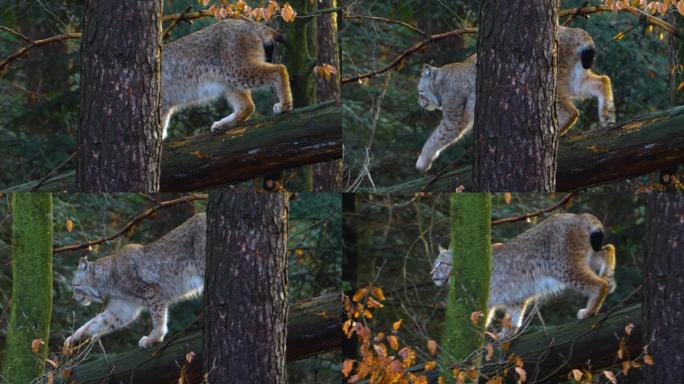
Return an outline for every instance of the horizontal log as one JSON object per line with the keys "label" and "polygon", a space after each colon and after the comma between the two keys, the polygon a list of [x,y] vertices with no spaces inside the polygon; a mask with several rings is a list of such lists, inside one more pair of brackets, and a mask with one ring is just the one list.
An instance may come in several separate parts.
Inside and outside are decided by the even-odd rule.
{"label": "horizontal log", "polygon": [[[328,102],[302,108],[286,113],[253,120],[228,130],[220,130],[164,143],[162,154],[160,188],[162,192],[203,190],[214,186],[234,183],[304,165],[340,159],[342,155],[341,111],[339,102]],[[36,191],[75,191],[75,172],[72,168],[42,181],[33,181],[7,189],[7,191],[31,191],[40,183]]]}
{"label": "horizontal log", "polygon": [[[562,137],[559,143],[557,169],[557,191],[569,191],[608,183],[639,176],[684,163],[684,106],[679,106],[674,108],[637,117],[631,120],[612,125],[607,128],[600,128],[576,134],[571,133]],[[376,189],[375,192],[387,193],[429,191],[452,191],[461,185],[470,191],[472,179],[471,166],[462,166],[438,176],[427,175],[395,185]]]}
{"label": "horizontal log", "polygon": [[[55,383],[63,384],[114,383],[152,383],[175,384],[179,383],[180,370],[186,360],[186,354],[194,352],[195,356],[185,370],[186,384],[201,383],[203,374],[202,365],[202,332],[196,332],[171,341],[168,345],[157,346],[149,349],[136,349],[83,363],[54,372]],[[343,336],[341,331],[343,312],[340,292],[297,302],[290,305],[288,320],[287,353],[287,360],[292,361],[340,348]]]}

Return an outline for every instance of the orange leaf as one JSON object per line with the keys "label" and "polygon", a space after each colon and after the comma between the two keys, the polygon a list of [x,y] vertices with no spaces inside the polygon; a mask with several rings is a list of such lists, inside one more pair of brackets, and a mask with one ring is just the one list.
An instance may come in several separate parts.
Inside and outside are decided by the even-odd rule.
{"label": "orange leaf", "polygon": [[582,379],[583,373],[578,369],[573,369],[571,372],[571,374],[574,380],[578,382]]}
{"label": "orange leaf", "polygon": [[351,359],[345,359],[342,366],[342,374],[345,376],[343,377],[348,377],[353,367],[355,360]]}
{"label": "orange leaf", "polygon": [[617,380],[614,373],[610,371],[602,371],[603,375],[613,384],[617,384]]}
{"label": "orange leaf", "polygon": [[373,314],[368,309],[364,309],[363,312],[364,317],[368,318],[370,318],[368,319],[373,318]]}
{"label": "orange leaf", "polygon": [[392,328],[395,332],[396,331],[400,328],[402,321],[401,319],[393,323]]}
{"label": "orange leaf", "polygon": [[185,357],[188,364],[190,364],[195,356],[196,356],[195,352],[191,352],[193,351],[189,352],[188,352]]}
{"label": "orange leaf", "polygon": [[358,290],[357,290],[355,294],[353,295],[352,300],[355,302],[360,302],[363,297],[368,293],[368,289],[366,288],[362,288]]}
{"label": "orange leaf", "polygon": [[628,361],[623,361],[621,365],[623,375],[627,376],[629,371],[632,367],[631,368],[631,363]]}
{"label": "orange leaf", "polygon": [[525,382],[526,380],[526,372],[523,368],[519,367],[515,367],[515,370],[519,377],[521,382]]}
{"label": "orange leaf", "polygon": [[655,365],[653,357],[649,354],[645,354],[643,359],[644,363],[648,365]]}
{"label": "orange leaf", "polygon": [[31,349],[33,353],[38,353],[40,349],[41,345],[43,345],[45,344],[43,339],[41,338],[36,338],[38,339],[34,339],[31,343]]}
{"label": "orange leaf", "polygon": [[68,233],[72,232],[74,224],[72,220],[71,219],[67,219],[66,222],[66,229]]}
{"label": "orange leaf", "polygon": [[49,371],[47,374],[47,384],[53,384],[54,382],[54,375],[52,371]]}
{"label": "orange leaf", "polygon": [[471,313],[470,318],[471,323],[473,326],[477,326],[478,320],[479,318],[483,316],[483,315],[482,311],[475,311]]}
{"label": "orange leaf", "polygon": [[293,9],[289,3],[285,3],[282,7],[281,11],[281,15],[284,21],[287,22],[292,22],[294,21],[297,14],[297,12]]}
{"label": "orange leaf", "polygon": [[677,4],[677,9],[680,14],[680,15],[684,15],[684,0],[680,0]]}
{"label": "orange leaf", "polygon": [[431,339],[429,341],[428,339],[427,346],[429,351],[433,356],[436,354],[438,345],[436,341]]}
{"label": "orange leaf", "polygon": [[391,348],[396,351],[399,349],[399,344],[398,339],[396,336],[392,335],[387,337],[389,343]]}
{"label": "orange leaf", "polygon": [[445,380],[444,376],[440,376],[438,379],[438,384],[445,384]]}
{"label": "orange leaf", "polygon": [[436,362],[434,361],[430,361],[425,363],[424,368],[426,371],[430,371],[435,369],[436,367]]}
{"label": "orange leaf", "polygon": [[379,302],[371,297],[369,296],[367,300],[366,306],[370,308],[382,308],[384,305]]}
{"label": "orange leaf", "polygon": [[372,293],[377,299],[381,301],[385,300],[385,297],[383,291],[380,287],[372,287]]}
{"label": "orange leaf", "polygon": [[512,198],[512,196],[510,192],[505,192],[504,195],[504,200],[507,205],[510,205]]}

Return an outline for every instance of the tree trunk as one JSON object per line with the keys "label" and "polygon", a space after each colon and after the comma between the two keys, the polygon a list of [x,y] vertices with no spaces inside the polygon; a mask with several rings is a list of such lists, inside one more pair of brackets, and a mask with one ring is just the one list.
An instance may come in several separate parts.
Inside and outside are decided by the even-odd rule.
{"label": "tree trunk", "polygon": [[[331,13],[326,15],[317,16],[317,65],[329,64],[337,70],[337,74],[333,74],[328,78],[321,76],[316,77],[316,102],[339,100],[341,96],[340,81],[340,57],[338,41],[338,13]],[[312,192],[336,192],[342,190],[342,160],[312,164]],[[318,9],[334,8],[337,6],[337,0],[318,0]]]}
{"label": "tree trunk", "polygon": [[161,149],[160,101],[161,35],[162,1],[105,1],[87,0],[84,5],[83,34],[81,45],[81,101],[78,136],[77,187],[78,191],[97,192],[156,192],[159,188]]}
{"label": "tree trunk", "polygon": [[[52,304],[52,238],[53,234],[52,197],[50,193],[13,193],[12,198],[12,303],[4,357],[0,374],[3,382],[14,383],[28,383],[43,372],[47,351]],[[42,339],[42,343],[36,342],[37,352],[32,352],[32,343],[37,339]]]}
{"label": "tree trunk", "polygon": [[204,305],[206,317],[204,335],[204,370],[209,373],[209,383],[286,383],[287,296],[287,226],[288,196],[280,193],[232,192],[220,190],[211,192],[207,208],[208,225],[207,246],[207,264],[205,282]]}
{"label": "tree trunk", "polygon": [[[678,89],[679,84],[684,80],[683,72],[680,68],[679,64],[684,60],[684,47],[681,40],[671,35],[668,35],[668,67],[670,68],[668,81],[670,92],[670,100],[672,106],[681,105],[684,101],[684,97]],[[676,184],[673,179],[678,176],[679,164],[675,164],[667,167],[660,170],[659,175],[659,180],[662,190],[669,192],[676,192]],[[681,27],[683,18],[678,12],[672,12],[667,15],[666,19],[676,28]]]}
{"label": "tree trunk", "polygon": [[[484,338],[484,317],[486,317],[491,265],[491,248],[490,239],[491,217],[491,195],[482,193],[452,194],[450,213],[451,221],[452,275],[450,280],[443,334],[441,342],[442,351],[441,371],[449,375],[454,364],[465,363],[472,352],[481,348]],[[471,314],[476,311],[481,311],[484,315],[479,319],[478,328],[471,324]],[[479,355],[459,368],[472,367],[478,370],[480,360]]]}
{"label": "tree trunk", "polygon": [[558,126],[555,103],[556,95],[558,8],[558,0],[515,0],[511,1],[487,0],[482,2],[479,19],[476,101],[474,130],[475,144],[475,157],[473,179],[474,191],[485,191],[554,192],[555,188],[556,167],[555,162],[558,143]]}
{"label": "tree trunk", "polygon": [[681,374],[684,370],[684,352],[681,346],[684,335],[684,324],[680,321],[684,316],[684,278],[683,274],[684,268],[684,195],[669,193],[652,193],[649,197],[648,204],[646,252],[643,265],[643,315],[645,344],[650,342],[648,350],[653,356],[656,365],[644,367],[644,383],[673,383],[681,381]]}

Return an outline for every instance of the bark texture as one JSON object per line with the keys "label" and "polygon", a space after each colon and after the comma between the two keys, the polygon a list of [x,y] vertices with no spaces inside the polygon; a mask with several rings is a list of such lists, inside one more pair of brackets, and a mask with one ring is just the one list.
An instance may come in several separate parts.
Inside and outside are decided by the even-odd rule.
{"label": "bark texture", "polygon": [[[441,343],[443,351],[440,368],[449,378],[452,364],[465,362],[472,352],[481,348],[484,338],[483,327],[478,328],[471,326],[470,315],[477,310],[487,314],[487,307],[491,266],[491,243],[490,239],[491,217],[491,195],[480,193],[452,194],[450,213],[451,220],[452,268],[452,278],[450,279],[445,320]],[[478,356],[467,365],[478,368],[480,359]],[[484,316],[479,320],[484,323]]]}
{"label": "bark texture", "polygon": [[684,370],[684,351],[681,344],[684,339],[684,325],[681,320],[684,316],[684,237],[684,195],[671,193],[653,193],[649,196],[648,205],[646,251],[643,268],[643,315],[645,344],[650,342],[648,351],[653,355],[656,365],[644,367],[644,383],[648,384],[681,382],[681,377]]}
{"label": "bark texture", "polygon": [[[12,299],[9,324],[4,356],[0,372],[0,381],[10,383],[29,383],[42,373],[47,355],[47,350],[52,304],[52,237],[53,233],[52,204],[52,196],[48,193],[13,193],[12,201]],[[37,354],[32,351],[32,342],[36,339],[43,339],[43,344],[38,346]]]}
{"label": "bark texture", "polygon": [[207,263],[205,283],[204,304],[206,317],[204,335],[204,371],[209,373],[209,383],[286,383],[287,297],[287,220],[288,210],[287,195],[279,193],[233,192],[218,190],[210,193],[207,209],[208,230],[207,241]]}
{"label": "bark texture", "polygon": [[556,166],[555,162],[558,143],[558,126],[555,107],[557,56],[558,0],[486,0],[481,3],[479,21],[476,101],[474,130],[475,140],[475,156],[473,180],[474,191],[489,191],[550,192],[555,191]]}
{"label": "bark texture", "polygon": [[160,101],[161,89],[161,30],[162,0],[132,1],[107,1],[87,0],[84,4],[83,35],[81,45],[81,100],[78,136],[77,190],[88,192],[157,192],[159,187],[161,148]]}

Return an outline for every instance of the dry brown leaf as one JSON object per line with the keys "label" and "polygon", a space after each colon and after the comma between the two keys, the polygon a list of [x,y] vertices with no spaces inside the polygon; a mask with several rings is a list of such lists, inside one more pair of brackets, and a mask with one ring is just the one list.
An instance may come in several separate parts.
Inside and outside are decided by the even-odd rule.
{"label": "dry brown leaf", "polygon": [[292,22],[294,21],[297,14],[297,12],[293,9],[289,3],[285,3],[282,7],[281,11],[281,15],[284,21],[287,22]]}
{"label": "dry brown leaf", "polygon": [[645,354],[643,359],[644,363],[648,365],[655,365],[653,357],[649,354]]}
{"label": "dry brown leaf", "polygon": [[351,299],[355,302],[360,302],[366,295],[368,291],[368,289],[366,288],[362,288],[358,290],[357,290]]}
{"label": "dry brown leaf", "polygon": [[483,316],[483,315],[482,311],[475,311],[471,313],[470,318],[471,323],[473,326],[477,326],[478,320],[479,318]]}
{"label": "dry brown leaf", "polygon": [[187,353],[185,357],[188,364],[190,364],[195,356],[196,356],[195,352],[191,351]]}
{"label": "dry brown leaf", "polygon": [[401,319],[393,323],[392,328],[395,332],[396,331],[400,328],[402,321]]}
{"label": "dry brown leaf", "polygon": [[45,343],[43,339],[41,338],[35,338],[31,343],[31,349],[33,353],[38,353],[42,344],[43,346]]}
{"label": "dry brown leaf", "polygon": [[68,233],[72,232],[74,224],[72,220],[71,219],[67,219],[66,222],[66,229]]}
{"label": "dry brown leaf", "polygon": [[434,356],[436,354],[438,346],[437,342],[434,340],[430,339],[427,343],[428,351],[429,349],[430,354]]}
{"label": "dry brown leaf", "polygon": [[489,361],[492,359],[494,353],[494,349],[491,343],[488,343],[486,346],[487,353],[484,360]]}
{"label": "dry brown leaf", "polygon": [[519,382],[525,382],[526,380],[526,372],[523,368],[515,366],[515,370],[519,377]]}
{"label": "dry brown leaf", "polygon": [[512,196],[510,192],[505,192],[504,195],[504,200],[507,205],[510,205],[512,198]]}
{"label": "dry brown leaf", "polygon": [[430,361],[425,363],[424,368],[426,371],[430,371],[435,369],[436,367],[436,362],[434,361]]}
{"label": "dry brown leaf", "polygon": [[614,373],[610,371],[602,371],[603,375],[613,384],[617,384],[617,380]]}
{"label": "dry brown leaf", "polygon": [[345,359],[342,366],[342,372],[344,376],[344,377],[348,377],[353,367],[355,360],[351,359]]}
{"label": "dry brown leaf", "polygon": [[579,382],[582,379],[583,375],[582,371],[581,371],[578,369],[573,369],[571,372],[572,377],[575,381]]}
{"label": "dry brown leaf", "polygon": [[634,330],[635,325],[633,323],[629,323],[629,324],[625,326],[625,331],[626,335],[631,335],[633,328]]}
{"label": "dry brown leaf", "polygon": [[399,342],[397,337],[393,335],[391,335],[387,337],[387,338],[391,348],[396,351],[399,349]]}

